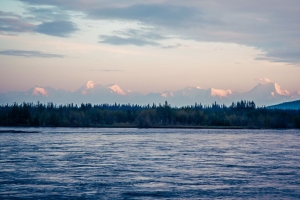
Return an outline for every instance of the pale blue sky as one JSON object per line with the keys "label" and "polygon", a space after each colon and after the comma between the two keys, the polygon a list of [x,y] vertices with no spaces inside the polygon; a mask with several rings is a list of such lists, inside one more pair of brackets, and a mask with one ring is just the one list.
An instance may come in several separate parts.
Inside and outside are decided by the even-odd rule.
{"label": "pale blue sky", "polygon": [[105,84],[116,83],[126,90],[148,93],[162,91],[168,89],[174,90],[190,86],[211,87],[244,91],[254,87],[258,78],[268,78],[291,91],[300,90],[300,23],[300,0],[269,0],[237,1],[231,0],[199,1],[189,0],[185,1],[151,0],[146,2],[134,0],[125,1],[117,0],[113,1],[103,0],[42,0],[0,0],[0,92],[4,92],[20,90],[24,91],[36,85],[47,86],[69,90],[75,90],[89,80],[93,80]]}

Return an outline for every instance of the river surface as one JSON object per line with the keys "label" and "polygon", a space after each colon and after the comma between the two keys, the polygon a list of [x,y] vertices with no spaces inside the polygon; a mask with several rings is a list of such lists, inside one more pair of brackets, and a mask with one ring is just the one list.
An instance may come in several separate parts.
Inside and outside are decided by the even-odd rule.
{"label": "river surface", "polygon": [[[207,130],[159,129],[120,129],[78,128],[26,128],[0,127],[0,182],[0,199],[256,199],[300,199],[300,130]],[[28,131],[29,133],[13,133],[3,132],[3,130],[17,130]],[[39,133],[30,133],[34,131],[39,131]]]}

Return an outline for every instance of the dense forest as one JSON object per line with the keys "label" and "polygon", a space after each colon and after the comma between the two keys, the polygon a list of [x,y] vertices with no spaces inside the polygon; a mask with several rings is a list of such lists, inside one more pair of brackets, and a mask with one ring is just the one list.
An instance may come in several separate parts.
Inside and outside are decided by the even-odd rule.
{"label": "dense forest", "polygon": [[75,105],[71,104],[61,105],[56,105],[52,103],[43,104],[39,103],[29,103],[6,105],[0,106],[0,126],[40,126],[63,127],[139,127],[143,128],[158,127],[195,127],[202,128],[208,127],[257,128],[300,128],[300,110],[291,110],[269,109],[264,107],[258,108],[253,101],[241,101],[232,104],[232,106],[220,105],[216,103],[208,106],[204,106],[200,104],[182,107],[173,107],[166,102],[163,104],[144,105],[116,104],[105,104],[97,105],[87,104]]}

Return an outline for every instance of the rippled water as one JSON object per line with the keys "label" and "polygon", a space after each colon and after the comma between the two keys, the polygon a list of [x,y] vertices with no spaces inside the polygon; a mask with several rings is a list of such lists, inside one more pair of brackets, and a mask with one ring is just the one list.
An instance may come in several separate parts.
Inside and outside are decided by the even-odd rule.
{"label": "rippled water", "polygon": [[[79,128],[12,128],[16,130],[39,131],[41,133],[0,133],[0,199],[32,198],[36,199],[59,198],[120,199],[250,199],[254,198],[265,199],[300,199],[300,130],[191,130],[169,129],[113,129]],[[2,127],[0,130],[11,129]]]}

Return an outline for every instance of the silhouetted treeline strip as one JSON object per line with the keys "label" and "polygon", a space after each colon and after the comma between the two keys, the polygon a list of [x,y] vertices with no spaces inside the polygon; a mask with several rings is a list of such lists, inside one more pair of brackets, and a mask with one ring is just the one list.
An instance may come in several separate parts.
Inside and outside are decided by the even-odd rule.
{"label": "silhouetted treeline strip", "polygon": [[127,104],[101,104],[97,105],[87,104],[76,105],[72,104],[58,105],[51,103],[44,104],[38,103],[37,104],[29,103],[6,105],[0,106],[0,126],[43,126],[66,127],[107,127],[111,126],[136,127],[163,127],[206,126],[235,127],[278,128],[300,128],[300,110],[290,110],[268,109],[264,107],[256,108],[254,101],[238,101],[230,106],[220,105],[216,103],[206,106],[199,104],[181,107],[172,107],[168,103],[156,105],[156,104],[142,106],[137,104],[133,105]]}

